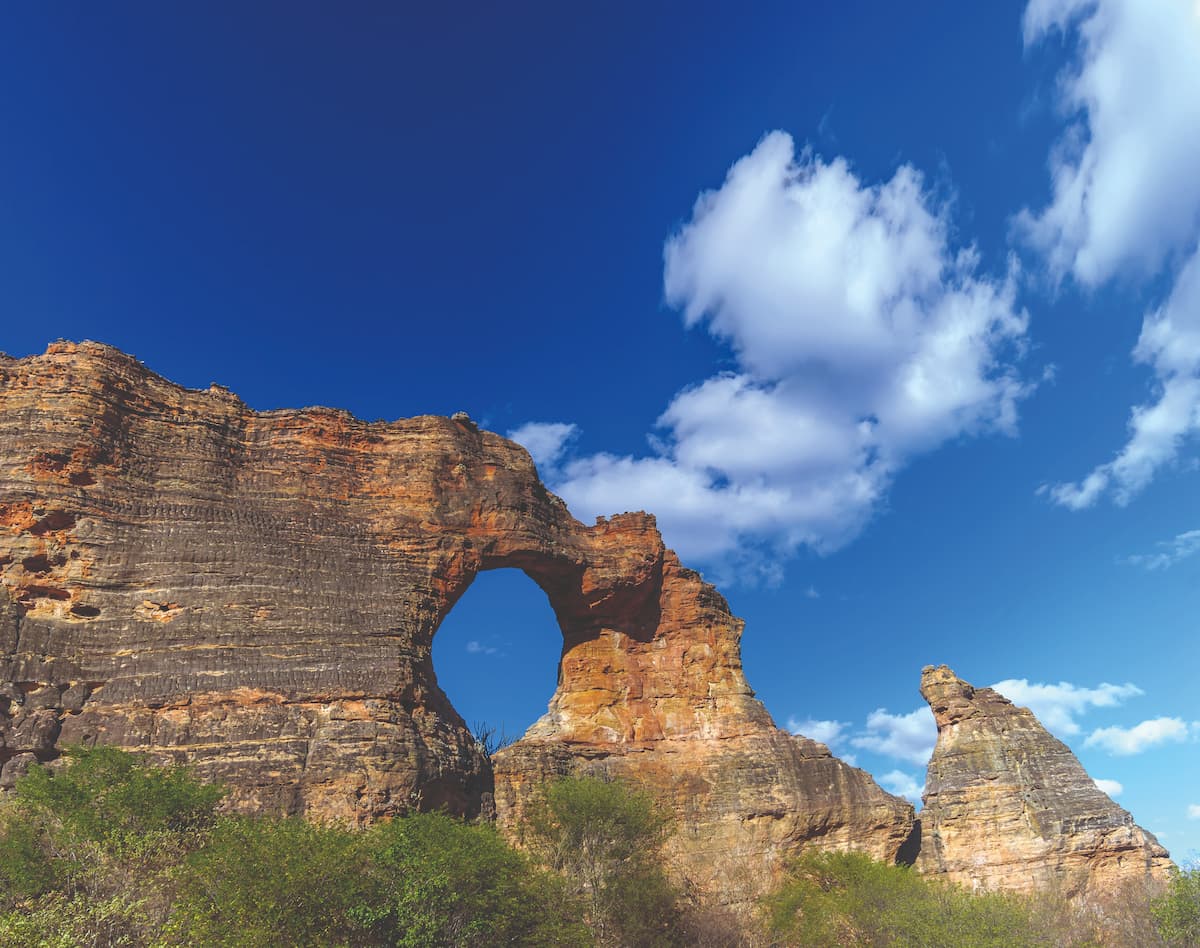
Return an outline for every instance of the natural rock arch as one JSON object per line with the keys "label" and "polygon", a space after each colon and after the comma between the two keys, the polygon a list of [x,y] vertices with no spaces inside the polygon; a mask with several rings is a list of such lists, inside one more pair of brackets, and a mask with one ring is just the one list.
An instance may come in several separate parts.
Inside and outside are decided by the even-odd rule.
{"label": "natural rock arch", "polygon": [[437,627],[480,569],[521,568],[547,593],[565,636],[561,679],[547,715],[494,761],[496,810],[503,825],[514,820],[531,785],[567,769],[598,768],[645,783],[679,816],[672,846],[680,870],[734,900],[759,892],[782,858],[803,844],[852,847],[893,859],[914,825],[912,809],[816,743],[778,731],[745,680],[740,659],[741,624],[718,593],[665,548],[651,516],[632,512],[584,526],[541,483],[525,449],[466,420],[429,416],[371,425],[329,408],[254,413],[224,389],[182,390],[109,346],[63,343],[35,358],[0,361],[0,680],[9,683],[0,703],[0,784],[34,759],[52,759],[64,741],[102,741],[194,762],[202,772],[231,784],[237,806],[357,822],[418,805],[474,814],[487,804],[492,768],[434,680],[431,651]]}

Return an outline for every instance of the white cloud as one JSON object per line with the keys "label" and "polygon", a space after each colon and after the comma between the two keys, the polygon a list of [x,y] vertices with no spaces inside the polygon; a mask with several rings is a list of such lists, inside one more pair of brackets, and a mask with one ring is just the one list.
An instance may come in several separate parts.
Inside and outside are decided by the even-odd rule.
{"label": "white cloud", "polygon": [[1133,565],[1141,566],[1148,570],[1158,570],[1168,568],[1200,551],[1200,530],[1193,530],[1179,534],[1171,540],[1158,543],[1161,553],[1134,555],[1127,558],[1127,562]]}
{"label": "white cloud", "polygon": [[918,783],[912,775],[899,770],[893,770],[878,778],[879,784],[890,793],[903,797],[916,804],[921,804],[924,789],[924,783]]}
{"label": "white cloud", "polygon": [[1022,212],[1017,227],[1044,254],[1056,279],[1069,274],[1084,286],[1095,287],[1123,272],[1144,277],[1175,270],[1181,256],[1190,258],[1178,271],[1167,303],[1144,315],[1142,332],[1132,357],[1152,369],[1155,377],[1154,400],[1131,410],[1128,442],[1113,460],[1099,465],[1078,482],[1042,487],[1053,501],[1076,511],[1092,505],[1108,492],[1121,505],[1146,486],[1162,466],[1174,459],[1184,439],[1200,428],[1200,178],[1194,171],[1200,164],[1200,7],[1185,0],[1031,0],[1025,14],[1026,43],[1033,44],[1057,30],[1078,37],[1078,58],[1060,81],[1061,106],[1071,123],[1051,158],[1052,200],[1040,213]]}
{"label": "white cloud", "polygon": [[925,766],[928,762],[937,739],[937,730],[932,711],[926,706],[904,715],[893,715],[885,709],[877,709],[868,716],[865,731],[852,738],[850,742],[853,746],[902,760],[920,766]]}
{"label": "white cloud", "polygon": [[1189,0],[1032,0],[1025,9],[1025,43],[1033,45],[1057,31],[1078,37],[1078,60],[1059,79],[1060,106],[1071,124],[1050,158],[1052,200],[1040,213],[1025,212],[1019,222],[1031,241],[1045,252],[1056,275],[1069,273],[1086,286],[1096,286],[1124,268],[1153,274],[1170,254],[1195,240],[1200,203],[1200,105],[1200,10]]}
{"label": "white cloud", "polygon": [[571,423],[551,422],[529,422],[508,432],[506,437],[526,447],[538,468],[545,470],[552,468],[562,456],[570,442],[578,433],[577,425]]}
{"label": "white cloud", "polygon": [[1114,755],[1127,756],[1140,753],[1152,747],[1169,742],[1179,743],[1187,739],[1189,732],[1188,724],[1179,718],[1161,717],[1142,722],[1131,728],[1116,726],[1097,729],[1085,740],[1085,747],[1097,746]]}
{"label": "white cloud", "polygon": [[980,275],[974,250],[951,248],[945,211],[929,195],[918,172],[904,165],[885,184],[866,185],[841,158],[828,162],[807,153],[796,155],[791,137],[774,131],[732,167],[721,188],[701,194],[689,219],[664,248],[664,294],[690,327],[702,325],[734,349],[736,368],[678,392],[659,418],[654,457],[594,455],[569,461],[551,485],[581,518],[639,508],[655,512],[667,541],[688,560],[739,565],[747,547],[768,551],[754,565],[772,564],[802,545],[829,552],[852,539],[874,513],[895,474],[913,457],[962,434],[1015,431],[1018,403],[1032,389],[1012,368],[1024,342],[1029,317],[1016,304],[1016,270],[999,279]]}
{"label": "white cloud", "polygon": [[1123,785],[1118,781],[1109,779],[1099,778],[1093,781],[1099,790],[1105,793],[1111,798],[1115,798],[1123,793]]}
{"label": "white cloud", "polygon": [[1048,490],[1053,501],[1076,510],[1093,505],[1106,491],[1110,491],[1118,504],[1126,504],[1151,481],[1158,470],[1176,457],[1184,439],[1200,430],[1200,250],[1195,253],[1183,268],[1165,305],[1144,318],[1141,335],[1133,354],[1135,361],[1151,366],[1155,374],[1155,402],[1137,406],[1131,412],[1128,442],[1112,461],[1099,465],[1081,482],[1056,485]]}
{"label": "white cloud", "polygon": [[1193,820],[1200,820],[1200,804],[1190,804],[1187,808],[1187,818]]}
{"label": "white cloud", "polygon": [[801,719],[790,717],[787,722],[787,730],[792,733],[806,737],[824,744],[832,748],[844,739],[850,726],[850,723],[833,720]]}
{"label": "white cloud", "polygon": [[493,655],[498,654],[499,649],[495,647],[485,645],[477,640],[469,640],[466,645],[466,651],[471,654]]}
{"label": "white cloud", "polygon": [[1032,683],[1025,679],[1009,679],[995,683],[992,688],[1018,705],[1029,708],[1046,728],[1061,737],[1070,737],[1081,732],[1076,718],[1091,709],[1114,707],[1129,698],[1143,695],[1142,689],[1130,683],[1119,685],[1103,683],[1094,688],[1081,687],[1068,682],[1054,684]]}

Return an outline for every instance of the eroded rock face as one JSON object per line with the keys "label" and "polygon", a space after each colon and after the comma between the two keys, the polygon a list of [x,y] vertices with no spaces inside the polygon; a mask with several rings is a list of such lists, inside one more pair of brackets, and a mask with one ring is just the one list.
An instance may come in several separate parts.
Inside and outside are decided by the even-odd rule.
{"label": "eroded rock face", "polygon": [[[779,732],[745,680],[740,659],[741,626],[720,595],[666,551],[651,516],[628,513],[584,527],[542,486],[526,450],[461,418],[423,417],[371,425],[329,408],[255,413],[224,389],[182,390],[111,347],[56,343],[41,357],[0,361],[0,783],[9,783],[33,760],[51,760],[65,742],[106,742],[194,762],[202,774],[229,783],[237,806],[357,822],[416,806],[474,814],[495,804],[501,821],[512,822],[528,789],[551,774],[595,767],[643,781],[674,808],[678,830],[671,844],[680,869],[702,885],[726,875],[722,894],[732,902],[759,889],[783,856],[803,843],[856,848],[892,859],[912,831],[912,808],[814,743]],[[520,567],[547,593],[564,635],[559,685],[546,715],[491,766],[436,683],[430,652],[436,628],[481,569]]]}
{"label": "eroded rock face", "polygon": [[[494,756],[497,813],[502,824],[515,824],[529,795],[548,775],[582,772],[629,778],[651,788],[676,813],[678,830],[666,848],[673,864],[686,866],[689,881],[733,904],[745,902],[767,890],[776,879],[781,854],[794,853],[804,845],[860,850],[893,862],[914,828],[908,803],[881,791],[869,775],[833,757],[825,745],[778,730],[745,683],[738,651],[742,622],[732,617],[723,598],[667,550],[654,594],[640,605],[641,616],[624,628],[605,627],[575,643],[568,633],[562,663],[562,681],[546,715],[518,742]],[[636,635],[637,628],[656,630],[653,635]]]}
{"label": "eroded rock face", "polygon": [[1123,884],[1165,875],[1170,861],[1154,836],[1134,824],[1132,816],[1099,790],[1067,746],[1050,735],[1029,710],[1017,706],[990,688],[975,689],[944,666],[924,668],[920,690],[933,711],[938,727],[938,741],[929,766],[921,818],[921,846],[917,865],[923,872],[943,876],[969,887],[1027,891],[1049,885],[1061,887],[1069,895],[1115,888]]}

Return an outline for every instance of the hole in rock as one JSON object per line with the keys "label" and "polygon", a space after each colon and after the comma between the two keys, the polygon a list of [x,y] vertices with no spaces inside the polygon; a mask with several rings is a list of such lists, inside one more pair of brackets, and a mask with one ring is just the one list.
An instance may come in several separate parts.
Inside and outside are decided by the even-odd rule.
{"label": "hole in rock", "polygon": [[37,574],[49,572],[53,565],[49,557],[43,554],[33,555],[22,560],[22,566],[27,572]]}
{"label": "hole in rock", "polygon": [[21,598],[26,600],[41,599],[49,599],[57,601],[66,601],[70,599],[70,592],[64,589],[52,587],[36,585],[29,585],[20,590]]}
{"label": "hole in rock", "polygon": [[[73,514],[63,511],[54,511],[47,514],[29,529],[29,533],[40,536],[49,532],[69,529],[74,527],[76,523],[76,518]],[[35,516],[39,512],[35,511]]]}
{"label": "hole in rock", "polygon": [[507,568],[481,572],[443,621],[433,640],[433,662],[439,685],[473,733],[481,723],[494,730],[488,743],[497,745],[502,735],[508,743],[518,739],[545,712],[556,687],[563,642],[557,620],[545,593],[522,570]]}

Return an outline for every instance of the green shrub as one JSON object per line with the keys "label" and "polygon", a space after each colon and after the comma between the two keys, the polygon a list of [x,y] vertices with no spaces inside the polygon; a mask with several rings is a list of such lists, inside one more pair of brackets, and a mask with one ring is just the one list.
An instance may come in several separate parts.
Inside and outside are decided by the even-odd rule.
{"label": "green shrub", "polygon": [[45,838],[45,830],[41,825],[29,819],[29,815],[9,801],[5,801],[0,813],[0,907],[8,907],[51,891],[55,886],[58,874],[54,858]]}
{"label": "green shrub", "polygon": [[160,767],[120,748],[103,746],[90,748],[76,746],[65,750],[70,765],[59,769],[37,766],[18,782],[15,792],[19,807],[45,821],[56,821],[75,838],[100,843],[114,852],[121,852],[129,841],[137,841],[149,835],[184,835],[211,826],[216,807],[225,794],[223,788],[197,780],[184,766]]}
{"label": "green shrub", "polygon": [[85,898],[69,899],[58,893],[51,893],[27,904],[22,910],[0,915],[0,948],[83,948],[120,948],[146,945],[157,927],[144,909],[142,900],[119,895],[100,900]]}
{"label": "green shrub", "polygon": [[34,767],[17,782],[14,794],[0,806],[0,920],[0,945],[129,945],[149,943],[166,915],[171,899],[171,873],[185,854],[203,841],[224,791],[203,783],[182,767],[159,767],[136,755],[112,747],[67,748],[65,767]]}
{"label": "green shrub", "polygon": [[993,893],[973,894],[961,888],[922,877],[907,867],[886,864],[859,853],[820,852],[804,855],[792,866],[785,884],[765,902],[771,933],[785,945],[921,946],[925,948],[1017,948],[1055,944],[1036,930],[1025,902],[1017,897]]}
{"label": "green shrub", "polygon": [[541,869],[505,843],[492,826],[476,826],[442,814],[415,815],[380,824],[365,832],[312,824],[298,818],[216,817],[223,790],[199,782],[183,767],[156,767],[136,755],[108,747],[70,749],[67,767],[32,769],[0,805],[0,948],[154,945],[257,946],[358,946],[590,945],[581,908],[559,876]]}
{"label": "green shrub", "polygon": [[367,836],[377,884],[373,906],[359,917],[383,933],[388,944],[416,948],[440,946],[511,945],[583,945],[591,942],[579,919],[581,913],[558,877],[533,867],[526,857],[512,849],[491,825],[473,825],[440,813],[415,814],[375,826]]}
{"label": "green shrub", "polygon": [[177,896],[165,932],[168,943],[259,948],[282,945],[301,946],[363,944],[364,926],[355,920],[355,913],[371,899],[368,860],[363,850],[361,835],[348,830],[309,823],[300,818],[255,818],[230,816],[220,819],[203,847],[190,854],[176,877]]}
{"label": "green shrub", "polygon": [[1194,868],[1190,870],[1173,869],[1166,892],[1151,901],[1151,913],[1160,937],[1169,945],[1191,946],[1200,945],[1200,869]]}
{"label": "green shrub", "polygon": [[559,880],[533,868],[527,859],[507,845],[491,826],[472,825],[444,814],[417,814],[379,824],[365,833],[309,823],[299,818],[230,818],[222,819],[204,847],[191,855],[178,876],[179,896],[164,934],[168,943],[226,946],[390,945],[394,946],[587,945],[587,931],[571,917],[572,906]]}
{"label": "green shrub", "polygon": [[661,864],[661,850],[669,824],[649,794],[616,781],[607,781],[591,777],[566,777],[546,785],[529,806],[522,836],[532,852],[547,866],[563,874],[574,893],[585,901],[590,926],[602,944],[651,946],[687,943],[679,892],[669,883]]}

